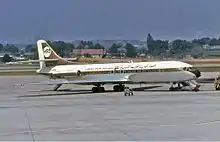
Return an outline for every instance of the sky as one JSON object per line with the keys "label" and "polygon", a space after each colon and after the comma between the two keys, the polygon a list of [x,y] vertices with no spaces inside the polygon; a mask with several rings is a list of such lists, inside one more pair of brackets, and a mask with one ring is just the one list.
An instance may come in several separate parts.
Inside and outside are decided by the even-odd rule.
{"label": "sky", "polygon": [[220,36],[220,0],[0,0],[0,41],[4,41],[18,43],[36,42],[37,39],[42,38],[53,40],[66,40],[68,41],[75,40],[108,39],[138,39],[143,40],[149,32],[156,38],[170,39],[183,38],[190,38],[206,36]]}

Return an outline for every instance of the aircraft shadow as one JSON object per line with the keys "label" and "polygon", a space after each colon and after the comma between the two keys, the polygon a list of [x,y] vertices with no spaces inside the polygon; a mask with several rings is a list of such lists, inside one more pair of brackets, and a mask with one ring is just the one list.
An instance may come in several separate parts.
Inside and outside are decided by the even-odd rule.
{"label": "aircraft shadow", "polygon": [[[25,95],[19,96],[19,98],[26,97],[39,97],[54,96],[62,96],[71,95],[75,95],[90,94],[100,94],[98,93],[94,93],[90,90],[74,90],[65,89],[61,90],[55,92],[57,93],[40,94],[29,95]],[[46,91],[53,92],[50,90],[43,90],[41,91],[34,91],[37,92],[48,92]],[[113,90],[107,90],[103,93],[106,93],[113,92]]]}
{"label": "aircraft shadow", "polygon": [[[23,95],[18,97],[39,97],[54,96],[58,96],[73,95],[88,94],[101,94],[99,93],[94,93],[90,90],[92,89],[83,89],[79,90],[63,89],[57,90],[55,94],[53,90],[49,90],[50,89],[46,90],[32,91],[28,91],[30,92],[36,92],[36,93],[40,92],[38,93],[43,92],[50,92],[52,93],[45,94],[41,94],[27,95]],[[162,87],[160,86],[149,86],[147,87],[142,87],[136,88],[132,88],[133,91],[145,91],[147,89],[151,89],[159,87]],[[115,91],[111,90],[105,90],[104,94],[105,93],[111,93],[112,91],[112,93]],[[59,93],[61,92],[66,92],[64,93]]]}
{"label": "aircraft shadow", "polygon": [[[160,85],[156,86],[152,86],[142,87],[132,88],[133,91],[145,91],[145,90],[157,88],[161,87],[163,86],[158,86]],[[153,91],[153,90],[152,89],[152,91]]]}
{"label": "aircraft shadow", "polygon": [[[59,90],[54,93],[54,91],[50,90],[31,91],[28,92],[50,92],[52,93],[45,94],[41,94],[25,95],[19,96],[19,98],[30,97],[39,97],[56,96],[61,96],[74,95],[89,94],[93,95],[91,94],[101,94],[99,93],[93,93],[91,90],[91,89],[72,90],[70,89],[61,89]],[[164,90],[159,89],[155,90],[150,90],[148,89],[152,89],[160,87],[163,87],[161,86],[147,86],[149,87],[144,87],[132,88],[133,91],[150,92],[180,92],[178,91],[170,91],[167,89],[168,90],[162,89]],[[105,93],[114,93],[114,91],[112,90],[105,90],[104,94]],[[190,91],[186,89],[187,90],[180,90],[183,91]]]}

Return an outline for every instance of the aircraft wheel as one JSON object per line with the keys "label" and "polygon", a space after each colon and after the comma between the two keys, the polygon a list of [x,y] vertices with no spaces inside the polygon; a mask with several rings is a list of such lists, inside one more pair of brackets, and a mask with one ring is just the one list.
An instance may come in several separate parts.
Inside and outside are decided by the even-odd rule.
{"label": "aircraft wheel", "polygon": [[176,89],[174,87],[170,87],[169,90],[170,91],[174,91]]}
{"label": "aircraft wheel", "polygon": [[98,87],[93,87],[92,90],[93,93],[97,93],[98,91]]}
{"label": "aircraft wheel", "polygon": [[120,86],[119,89],[120,92],[124,91],[124,86]]}
{"label": "aircraft wheel", "polygon": [[99,87],[98,90],[99,88],[99,92],[105,92],[105,88],[103,87]]}
{"label": "aircraft wheel", "polygon": [[82,74],[80,70],[77,71],[77,76],[81,76]]}
{"label": "aircraft wheel", "polygon": [[114,87],[113,85],[113,90],[114,92],[118,92],[118,86],[116,84]]}
{"label": "aircraft wheel", "polygon": [[196,92],[200,90],[198,89],[200,88],[196,87],[191,91],[195,91]]}
{"label": "aircraft wheel", "polygon": [[220,90],[220,85],[218,84],[213,85],[215,86],[215,90]]}
{"label": "aircraft wheel", "polygon": [[125,89],[125,85],[119,85],[120,89],[120,91],[124,91]]}
{"label": "aircraft wheel", "polygon": [[93,87],[92,90],[93,93],[98,93],[105,92],[105,88],[103,87]]}
{"label": "aircraft wheel", "polygon": [[114,92],[120,92],[124,91],[125,87],[124,85],[115,85],[113,88]]}
{"label": "aircraft wheel", "polygon": [[220,90],[220,88],[218,87],[216,87],[215,90]]}
{"label": "aircraft wheel", "polygon": [[114,92],[120,92],[120,86],[119,85],[115,85],[113,88]]}

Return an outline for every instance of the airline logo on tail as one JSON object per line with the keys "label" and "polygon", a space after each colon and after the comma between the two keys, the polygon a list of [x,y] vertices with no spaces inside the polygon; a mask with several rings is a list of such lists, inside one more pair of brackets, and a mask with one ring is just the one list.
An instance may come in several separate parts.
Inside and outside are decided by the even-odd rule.
{"label": "airline logo on tail", "polygon": [[43,53],[44,51],[44,56],[47,58],[49,58],[52,52],[50,48],[51,47],[46,46],[45,48],[44,46]]}
{"label": "airline logo on tail", "polygon": [[53,64],[54,62],[55,61],[56,61],[56,65],[60,65],[71,64],[74,62],[69,61],[65,59],[64,59],[58,55],[57,54],[45,40],[38,40],[37,43],[38,52],[39,60],[43,61],[41,62],[40,63],[40,68],[43,68],[49,66],[49,64],[47,63],[49,63]]}

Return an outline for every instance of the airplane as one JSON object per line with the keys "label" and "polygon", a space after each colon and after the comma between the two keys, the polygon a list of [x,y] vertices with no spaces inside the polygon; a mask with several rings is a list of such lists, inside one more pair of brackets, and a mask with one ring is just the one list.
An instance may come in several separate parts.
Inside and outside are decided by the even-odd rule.
{"label": "airplane", "polygon": [[49,77],[50,81],[35,83],[31,84],[50,85],[55,85],[53,90],[56,91],[64,84],[93,85],[92,90],[93,93],[99,93],[105,91],[104,84],[114,84],[113,91],[117,92],[124,91],[125,87],[125,84],[144,83],[171,83],[169,90],[176,90],[174,86],[176,84],[178,84],[178,89],[181,89],[182,87],[189,86],[192,91],[199,91],[200,85],[195,81],[201,75],[200,71],[195,68],[191,65],[180,61],[165,61],[143,62],[114,63],[94,64],[82,64],[76,65],[71,62],[64,59],[57,54],[45,40],[38,40],[37,44],[40,67],[36,72],[41,75]]}

